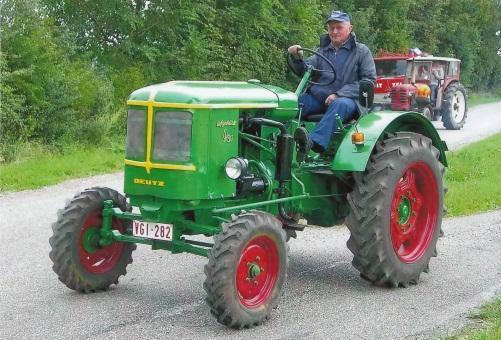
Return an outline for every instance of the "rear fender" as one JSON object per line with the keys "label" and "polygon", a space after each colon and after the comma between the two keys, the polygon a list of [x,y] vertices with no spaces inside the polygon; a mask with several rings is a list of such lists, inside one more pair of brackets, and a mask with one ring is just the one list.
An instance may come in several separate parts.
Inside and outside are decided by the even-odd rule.
{"label": "rear fender", "polygon": [[[426,136],[431,139],[434,146],[439,150],[440,154],[439,158],[440,162],[447,166],[447,162],[445,152],[447,148],[446,142],[442,141],[437,131],[429,120],[425,117],[417,113],[413,112],[380,111],[368,114],[361,117],[356,125],[351,126],[349,131],[344,136],[337,151],[331,166],[332,170],[339,171],[364,171],[374,148],[377,142],[383,138],[385,133],[406,132],[415,132]],[[364,133],[365,139],[364,145],[358,147],[352,143],[351,136],[356,129],[360,132]]]}

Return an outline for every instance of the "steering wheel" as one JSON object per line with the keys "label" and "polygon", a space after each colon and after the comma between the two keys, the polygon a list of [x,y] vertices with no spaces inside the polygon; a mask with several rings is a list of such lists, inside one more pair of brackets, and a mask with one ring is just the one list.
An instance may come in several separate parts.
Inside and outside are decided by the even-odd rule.
{"label": "steering wheel", "polygon": [[[305,66],[313,73],[332,73],[332,79],[327,82],[317,82],[310,80],[308,81],[310,84],[322,86],[327,86],[335,82],[337,77],[336,72],[334,66],[331,61],[326,58],[326,57],[319,53],[314,50],[306,48],[298,48],[298,51],[302,50],[308,52],[317,56],[325,61],[330,68],[331,69],[318,69],[309,65]],[[304,75],[298,73],[291,65],[291,58],[287,58],[289,67],[296,76],[301,77]]]}

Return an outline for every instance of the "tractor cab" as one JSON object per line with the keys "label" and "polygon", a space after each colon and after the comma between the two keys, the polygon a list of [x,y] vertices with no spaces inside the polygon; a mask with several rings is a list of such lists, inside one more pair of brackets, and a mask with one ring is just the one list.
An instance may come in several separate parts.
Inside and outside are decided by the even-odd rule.
{"label": "tractor cab", "polygon": [[436,100],[439,93],[443,95],[443,89],[447,87],[452,81],[459,81],[459,72],[460,60],[451,58],[427,57],[420,58],[412,58],[407,61],[405,83],[425,84],[429,86],[433,86],[436,85],[439,91],[435,92],[435,96],[431,98],[432,102]]}
{"label": "tractor cab", "polygon": [[392,88],[390,93],[391,103],[391,109],[395,111],[406,110],[413,110],[421,113],[431,120],[437,120],[441,116],[445,127],[448,129],[460,129],[464,124],[467,112],[466,93],[464,87],[460,83],[460,60],[454,58],[432,57],[416,57],[407,59],[405,79],[402,84],[397,85]]}

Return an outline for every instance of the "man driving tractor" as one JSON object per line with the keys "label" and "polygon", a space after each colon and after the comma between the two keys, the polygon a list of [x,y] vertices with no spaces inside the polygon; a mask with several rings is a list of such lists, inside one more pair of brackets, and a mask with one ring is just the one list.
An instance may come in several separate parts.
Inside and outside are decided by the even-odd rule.
{"label": "man driving tractor", "polygon": [[[336,79],[329,86],[311,85],[306,92],[299,97],[299,105],[302,109],[300,114],[303,118],[314,113],[325,113],[310,135],[305,128],[297,128],[294,137],[299,146],[298,159],[302,160],[308,153],[310,149],[318,153],[325,151],[329,145],[332,134],[337,129],[336,115],[339,115],[343,122],[350,121],[360,110],[357,100],[359,92],[359,81],[365,78],[374,82],[376,78],[376,71],[372,54],[367,46],[356,41],[356,37],[352,30],[351,20],[349,14],[338,11],[332,11],[326,21],[327,34],[321,37],[318,52],[329,60],[333,65],[337,75]],[[325,60],[313,56],[304,61],[301,46],[294,45],[288,48],[290,63],[297,73],[303,74],[307,64],[319,69],[328,69]],[[327,72],[321,72],[319,82],[328,82],[332,75]]]}

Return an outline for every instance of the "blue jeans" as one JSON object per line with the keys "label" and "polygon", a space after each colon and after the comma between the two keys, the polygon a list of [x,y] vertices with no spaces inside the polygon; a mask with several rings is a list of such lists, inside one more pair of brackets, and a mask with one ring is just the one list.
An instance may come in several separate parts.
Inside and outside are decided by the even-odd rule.
{"label": "blue jeans", "polygon": [[338,128],[336,120],[336,115],[339,115],[343,122],[348,122],[354,117],[357,112],[357,106],[354,99],[343,97],[339,97],[332,102],[326,110],[325,104],[310,94],[308,93],[303,93],[299,98],[299,103],[303,105],[302,114],[302,118],[312,114],[325,112],[322,118],[315,128],[310,134],[310,138],[316,143],[326,149],[329,145],[333,132]]}
{"label": "blue jeans", "polygon": [[430,96],[432,104],[435,104],[437,99],[437,96],[438,84],[430,84],[431,96]]}

